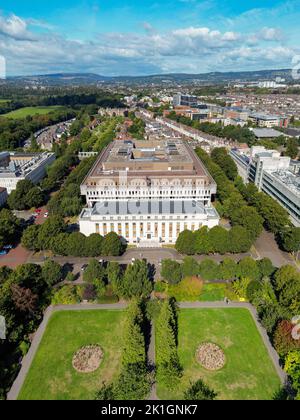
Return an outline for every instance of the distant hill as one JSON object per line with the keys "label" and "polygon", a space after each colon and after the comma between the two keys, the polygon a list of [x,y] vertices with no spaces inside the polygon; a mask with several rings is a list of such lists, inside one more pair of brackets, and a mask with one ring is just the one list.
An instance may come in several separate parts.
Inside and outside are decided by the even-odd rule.
{"label": "distant hill", "polygon": [[273,79],[277,77],[281,77],[289,81],[291,80],[291,69],[282,69],[280,70],[243,71],[241,72],[215,72],[200,74],[191,74],[179,73],[163,74],[144,76],[126,76],[110,77],[89,73],[61,73],[45,75],[23,76],[11,77],[6,80],[6,83],[13,83],[29,85],[90,85],[102,83],[121,83],[144,84],[157,84],[180,83],[190,83],[194,82],[201,83],[220,83],[254,81]]}

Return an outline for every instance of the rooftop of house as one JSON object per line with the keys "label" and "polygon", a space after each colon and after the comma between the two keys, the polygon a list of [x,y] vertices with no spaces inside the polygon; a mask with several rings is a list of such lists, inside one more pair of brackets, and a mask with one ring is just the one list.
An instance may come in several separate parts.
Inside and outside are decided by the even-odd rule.
{"label": "rooftop of house", "polygon": [[157,177],[174,178],[174,176],[197,177],[202,177],[209,183],[214,182],[202,163],[195,153],[186,142],[176,139],[170,140],[156,140],[140,141],[136,140],[130,141],[116,141],[110,144],[99,156],[94,166],[83,183],[89,183],[104,177],[118,177],[121,172],[125,172],[127,177],[145,177],[153,178]]}

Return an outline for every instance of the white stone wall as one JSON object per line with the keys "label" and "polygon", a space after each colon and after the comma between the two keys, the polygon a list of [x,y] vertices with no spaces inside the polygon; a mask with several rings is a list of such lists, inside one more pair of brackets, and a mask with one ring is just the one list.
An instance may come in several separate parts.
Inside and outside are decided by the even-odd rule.
{"label": "white stone wall", "polygon": [[[112,231],[123,237],[131,244],[137,243],[139,240],[143,241],[148,240],[160,242],[168,244],[175,243],[180,232],[187,230],[197,230],[204,226],[211,228],[218,225],[219,221],[217,217],[213,218],[209,218],[204,214],[192,215],[179,216],[173,216],[172,220],[169,216],[136,216],[134,220],[131,216],[123,216],[118,219],[117,215],[111,218],[108,216],[103,221],[103,216],[94,216],[85,220],[80,218],[80,232],[87,236],[96,233],[100,234],[104,236]],[[135,234],[134,232],[135,225]]]}

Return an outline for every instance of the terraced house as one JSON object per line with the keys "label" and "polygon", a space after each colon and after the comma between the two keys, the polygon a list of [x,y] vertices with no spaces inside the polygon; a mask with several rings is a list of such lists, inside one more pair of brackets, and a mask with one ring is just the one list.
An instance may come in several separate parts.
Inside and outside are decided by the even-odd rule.
{"label": "terraced house", "polygon": [[219,216],[211,202],[212,198],[216,192],[216,184],[194,152],[185,142],[177,139],[161,141],[116,141],[109,145],[98,158],[94,166],[81,186],[81,193],[86,196],[87,206],[80,215],[80,231],[86,235],[97,233],[104,235],[112,231],[125,239],[128,243],[143,246],[156,246],[164,244],[174,244],[180,232],[186,229],[196,230],[205,225],[211,228],[219,223]]}

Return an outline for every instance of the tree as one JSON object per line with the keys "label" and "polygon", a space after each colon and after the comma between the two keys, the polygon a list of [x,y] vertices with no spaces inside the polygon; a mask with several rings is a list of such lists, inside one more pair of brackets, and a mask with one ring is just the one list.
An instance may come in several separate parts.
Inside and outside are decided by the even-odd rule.
{"label": "tree", "polygon": [[193,401],[196,400],[213,400],[217,397],[217,393],[211,389],[200,379],[195,382],[191,383],[190,387],[184,394],[184,399]]}
{"label": "tree", "polygon": [[62,280],[62,271],[61,266],[57,263],[51,260],[46,260],[42,267],[42,277],[46,284],[51,287],[52,286],[58,283]]}
{"label": "tree", "polygon": [[286,230],[281,233],[280,236],[282,246],[285,251],[294,253],[294,254],[299,252],[300,248],[300,228],[298,227],[294,227],[286,231]]}
{"label": "tree", "polygon": [[237,269],[237,265],[235,261],[229,258],[225,258],[220,265],[219,269],[220,271],[220,277],[224,280],[231,280],[235,278],[236,277]]}
{"label": "tree", "polygon": [[134,364],[122,369],[120,374],[116,381],[114,388],[114,394],[115,400],[145,400],[150,391],[150,383],[149,378],[146,367],[144,365]]}
{"label": "tree", "polygon": [[95,396],[95,400],[102,401],[106,401],[113,400],[117,399],[115,397],[114,388],[113,384],[107,385],[104,383],[100,389],[96,394]]}
{"label": "tree", "polygon": [[271,260],[268,258],[264,258],[260,260],[259,259],[258,264],[262,279],[264,277],[270,277],[275,271],[275,269],[273,265]]}
{"label": "tree", "polygon": [[39,187],[35,186],[29,190],[25,197],[25,202],[26,208],[30,208],[37,207],[41,206],[43,203],[45,198],[43,193],[41,189]]}
{"label": "tree", "polygon": [[94,285],[92,284],[86,284],[83,290],[82,299],[88,301],[93,301],[96,299],[97,295],[97,293]]}
{"label": "tree", "polygon": [[300,274],[295,267],[286,265],[280,268],[276,273],[274,277],[274,286],[278,296],[278,300],[286,317],[288,318],[292,316],[296,315],[300,313]]}
{"label": "tree", "polygon": [[63,305],[67,305],[76,304],[80,302],[80,298],[78,294],[77,287],[72,285],[65,285],[57,291],[55,293],[52,299],[51,303],[54,305],[58,305],[62,304]]}
{"label": "tree", "polygon": [[214,261],[209,259],[204,259],[199,265],[199,272],[202,278],[206,280],[216,280],[220,278],[221,277],[220,272],[220,268],[218,264]]}
{"label": "tree", "polygon": [[117,295],[121,295],[122,293],[122,273],[121,268],[118,262],[109,262],[108,264],[107,271],[107,275],[108,281],[112,286],[113,292],[117,294]]}
{"label": "tree", "polygon": [[136,260],[134,263],[127,266],[122,284],[122,294],[125,298],[142,297],[148,297],[153,289],[153,285],[149,279],[147,263],[143,260]]}
{"label": "tree", "polygon": [[237,209],[231,214],[231,219],[233,226],[240,225],[247,229],[251,236],[252,241],[259,237],[262,232],[263,228],[263,217],[258,214],[257,210],[253,207],[248,206],[244,206]]}
{"label": "tree", "polygon": [[258,265],[256,261],[250,257],[246,257],[240,261],[238,265],[238,276],[241,278],[248,278],[252,280],[259,280],[260,278],[260,271]]}
{"label": "tree", "polygon": [[213,250],[213,247],[210,241],[210,237],[208,228],[207,226],[203,226],[202,228],[198,230],[194,233],[195,253],[200,255],[202,254],[206,255],[210,254]]}
{"label": "tree", "polygon": [[181,269],[183,277],[196,276],[199,274],[199,265],[197,261],[192,257],[185,257],[182,264]]}
{"label": "tree", "polygon": [[102,246],[104,238],[100,235],[95,233],[91,235],[86,239],[85,244],[86,255],[90,257],[96,257],[102,254]]}
{"label": "tree", "polygon": [[72,256],[77,257],[81,257],[86,256],[86,240],[87,240],[86,236],[79,232],[73,232],[67,236],[67,241],[65,245],[66,250],[66,254]]}
{"label": "tree", "polygon": [[21,312],[27,313],[31,315],[33,314],[36,308],[38,296],[33,293],[32,292],[29,288],[25,288],[20,286],[17,284],[13,283],[11,286],[12,295],[12,299],[14,303],[16,308]]}
{"label": "tree", "polygon": [[209,240],[213,247],[213,251],[216,253],[224,254],[228,251],[230,246],[229,241],[229,235],[227,230],[220,226],[214,226],[209,232]]}
{"label": "tree", "polygon": [[116,233],[114,232],[110,232],[109,234],[105,236],[102,246],[102,254],[107,256],[111,255],[112,256],[120,256],[123,252],[124,248],[120,239]]}
{"label": "tree", "polygon": [[160,313],[156,321],[156,352],[157,374],[161,381],[163,383],[172,389],[176,385],[182,373],[182,369],[177,352],[176,322],[174,310],[170,302],[166,300],[161,307]]}
{"label": "tree", "polygon": [[226,175],[230,180],[234,180],[238,174],[238,173],[236,165],[233,160],[228,154],[227,150],[224,148],[214,148],[211,154],[211,157],[215,163],[219,165],[222,168]]}
{"label": "tree", "polygon": [[239,279],[235,280],[232,284],[232,288],[235,294],[242,300],[246,300],[248,296],[248,289],[251,282],[251,279],[250,279],[246,277],[242,277]]}
{"label": "tree", "polygon": [[2,209],[1,211],[0,209],[0,248],[1,248],[5,245],[15,243],[19,236],[21,228],[20,227],[20,221],[10,210],[6,209]]}
{"label": "tree", "polygon": [[298,142],[296,138],[292,138],[288,139],[286,148],[285,155],[291,157],[289,158],[295,159],[298,155],[299,151],[298,146]]}
{"label": "tree", "polygon": [[40,228],[38,236],[38,241],[40,248],[46,250],[50,248],[50,246],[52,238],[59,234],[64,232],[66,228],[66,227],[65,223],[62,217],[58,216],[50,216],[40,227]]}
{"label": "tree", "polygon": [[227,250],[228,251],[229,250],[234,253],[241,253],[248,252],[251,247],[252,243],[252,240],[249,232],[245,227],[241,226],[233,226],[229,232],[228,236],[229,240],[229,244],[230,244]]}
{"label": "tree", "polygon": [[106,273],[105,269],[97,260],[93,259],[92,258],[89,263],[83,274],[83,278],[85,282],[92,283],[97,280],[99,280],[104,281],[106,277]]}
{"label": "tree", "polygon": [[290,351],[296,350],[300,351],[300,340],[296,340],[293,338],[292,331],[294,327],[294,324],[287,320],[281,320],[278,324],[275,330],[274,335],[274,346],[279,355],[285,357]]}
{"label": "tree", "polygon": [[182,279],[182,269],[181,265],[177,261],[168,259],[164,259],[162,262],[161,274],[162,278],[166,280],[167,282],[171,284],[175,284],[179,283]]}
{"label": "tree", "polygon": [[180,233],[177,239],[175,246],[177,251],[183,254],[190,255],[194,255],[195,253],[195,245],[194,236],[193,232],[192,232],[188,230],[184,230],[184,231]]}
{"label": "tree", "polygon": [[130,305],[127,311],[127,315],[123,335],[123,340],[122,363],[129,366],[133,364],[145,365],[146,361],[145,343],[145,339],[142,330],[143,315],[141,310],[139,301],[134,300]]}
{"label": "tree", "polygon": [[38,240],[40,225],[33,225],[31,226],[30,226],[24,231],[22,236],[21,241],[22,246],[29,250],[34,251],[39,251],[40,249],[40,245]]}
{"label": "tree", "polygon": [[299,396],[300,386],[300,352],[299,350],[297,351],[290,351],[286,358],[284,369],[289,376],[291,378],[294,389],[298,392],[297,399],[300,395]]}
{"label": "tree", "polygon": [[34,185],[31,180],[24,179],[26,180],[21,180],[17,183],[17,187],[16,188],[9,196],[7,201],[8,205],[11,209],[20,210],[25,210],[27,207],[26,201],[26,197],[28,193],[34,186]]}

